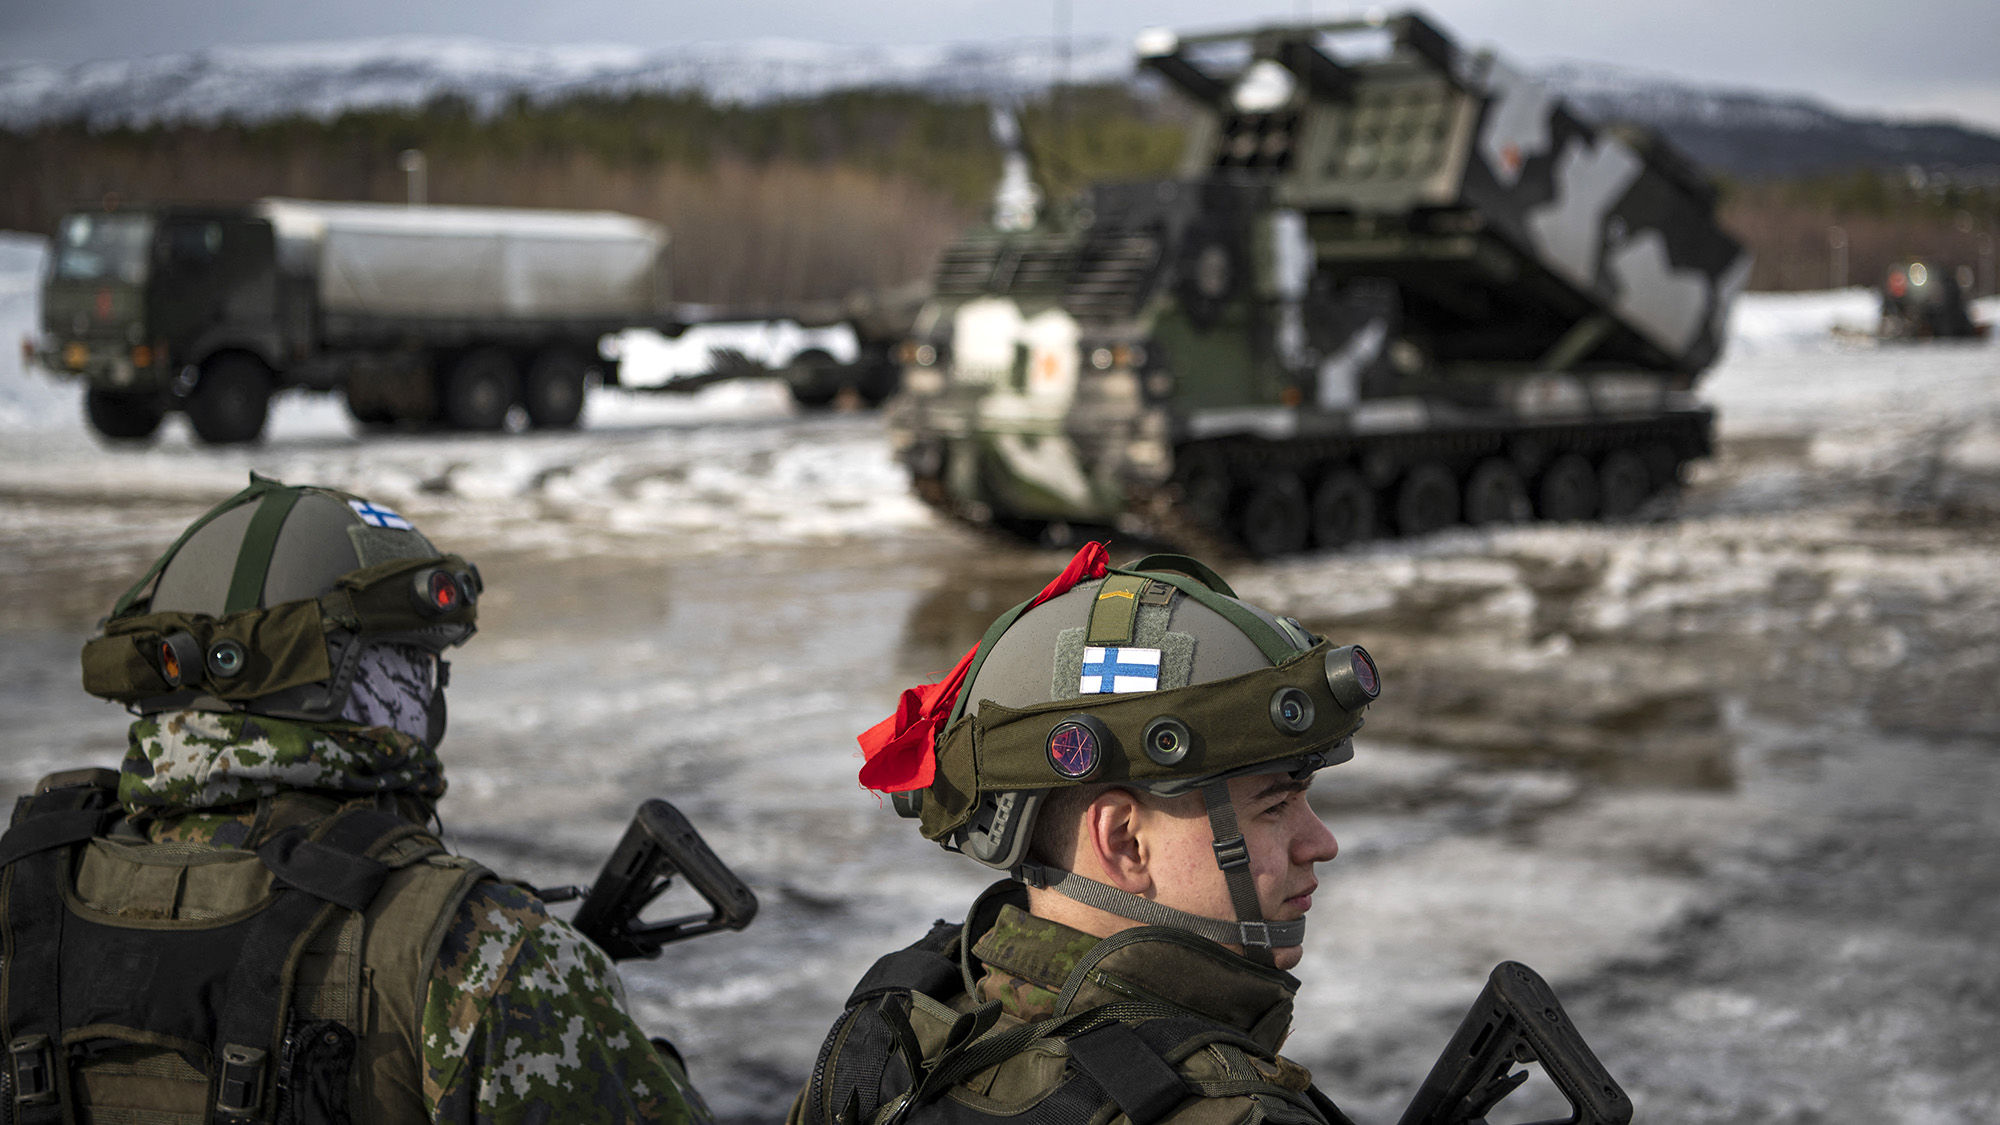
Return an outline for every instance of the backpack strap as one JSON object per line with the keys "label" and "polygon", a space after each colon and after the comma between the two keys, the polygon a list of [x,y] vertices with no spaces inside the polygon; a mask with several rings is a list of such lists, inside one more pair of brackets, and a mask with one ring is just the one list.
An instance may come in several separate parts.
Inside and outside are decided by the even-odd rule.
{"label": "backpack strap", "polygon": [[1112,1022],[1068,1041],[1072,1059],[1082,1074],[1097,1085],[1134,1125],[1151,1125],[1193,1093],[1179,1075],[1130,1025]]}
{"label": "backpack strap", "polygon": [[275,899],[255,921],[230,982],[229,999],[218,1020],[215,1039],[219,1076],[214,1120],[220,1125],[248,1125],[263,1115],[268,1081],[278,1061],[274,1056],[282,1036],[286,1000],[302,949],[338,909],[365,911],[388,875],[388,866],[367,855],[382,843],[406,834],[411,825],[402,817],[370,807],[338,815],[313,841],[302,827],[285,830],[257,850],[260,859],[271,869],[279,889]]}
{"label": "backpack strap", "polygon": [[60,1052],[61,1012],[57,958],[66,911],[61,906],[60,880],[68,869],[67,850],[101,834],[118,813],[115,770],[87,769],[49,775],[17,803],[10,829],[0,839],[0,866],[8,870],[6,916],[11,932],[6,976],[7,1073],[13,1104],[5,1110],[19,1125],[61,1125],[70,1080]]}
{"label": "backpack strap", "polygon": [[[809,1086],[805,1121],[816,1123],[845,1120],[850,1114],[863,1122],[875,1112],[883,1074],[890,1058],[908,1053],[900,1032],[908,1026],[907,1012],[910,995],[919,993],[943,1002],[961,991],[961,972],[957,961],[946,955],[961,933],[960,925],[939,920],[921,940],[878,959],[856,986],[823,1043]],[[902,1017],[899,1028],[895,1009],[900,1005]]]}

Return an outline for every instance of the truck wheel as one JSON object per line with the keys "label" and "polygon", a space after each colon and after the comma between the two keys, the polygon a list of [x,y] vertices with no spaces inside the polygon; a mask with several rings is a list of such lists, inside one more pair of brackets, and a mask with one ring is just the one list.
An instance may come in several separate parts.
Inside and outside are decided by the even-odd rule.
{"label": "truck wheel", "polygon": [[1545,520],[1558,521],[1588,520],[1598,513],[1599,489],[1596,473],[1588,461],[1576,454],[1566,454],[1557,458],[1543,473],[1536,494],[1538,516]]}
{"label": "truck wheel", "polygon": [[272,391],[270,373],[259,361],[244,355],[226,355],[212,360],[205,365],[198,381],[185,406],[185,411],[198,438],[205,443],[218,445],[253,441],[261,435],[267,418],[269,401]]}
{"label": "truck wheel", "polygon": [[1532,518],[1533,511],[1522,476],[1509,461],[1493,457],[1475,466],[1466,486],[1464,504],[1466,522],[1475,526],[1521,522]]}
{"label": "truck wheel", "polygon": [[1305,491],[1296,475],[1288,471],[1271,471],[1258,480],[1252,488],[1243,509],[1240,530],[1245,547],[1258,557],[1271,557],[1296,553],[1305,549],[1312,527],[1311,515]]}
{"label": "truck wheel", "polygon": [[1334,469],[1322,479],[1312,497],[1312,518],[1314,541],[1320,548],[1338,548],[1372,537],[1375,531],[1376,509],[1374,492],[1358,473],[1350,469]]}
{"label": "truck wheel", "polygon": [[901,382],[901,370],[897,365],[886,360],[872,360],[864,356],[855,366],[858,373],[854,383],[864,403],[872,407],[879,406],[897,392]]}
{"label": "truck wheel", "polygon": [[1607,518],[1613,519],[1631,516],[1651,494],[1651,476],[1642,457],[1631,450],[1616,450],[1606,456],[1598,467],[1601,514]]}
{"label": "truck wheel", "polygon": [[822,350],[815,349],[803,352],[794,357],[786,372],[786,381],[794,401],[804,407],[816,409],[830,405],[838,395],[842,383],[835,373],[836,364],[830,354]]}
{"label": "truck wheel", "polygon": [[1456,476],[1447,468],[1438,462],[1428,462],[1415,467],[1406,475],[1397,492],[1395,515],[1398,533],[1405,536],[1422,535],[1444,528],[1458,521],[1460,514],[1460,495]]}
{"label": "truck wheel", "polygon": [[165,413],[156,395],[147,394],[129,394],[93,388],[87,391],[85,398],[86,415],[93,428],[104,437],[119,440],[136,440],[149,438],[157,431]]}
{"label": "truck wheel", "polygon": [[584,405],[588,364],[574,351],[566,349],[550,349],[537,356],[529,372],[525,386],[524,405],[531,423],[537,428],[562,429],[575,427]]}
{"label": "truck wheel", "polygon": [[348,413],[359,424],[372,427],[390,424],[395,420],[394,414],[389,408],[363,400],[357,404],[351,385],[343,397]]}
{"label": "truck wheel", "polygon": [[489,347],[473,351],[460,358],[447,374],[443,394],[445,419],[452,428],[475,431],[491,431],[500,429],[516,397],[517,373],[513,359],[502,349]]}

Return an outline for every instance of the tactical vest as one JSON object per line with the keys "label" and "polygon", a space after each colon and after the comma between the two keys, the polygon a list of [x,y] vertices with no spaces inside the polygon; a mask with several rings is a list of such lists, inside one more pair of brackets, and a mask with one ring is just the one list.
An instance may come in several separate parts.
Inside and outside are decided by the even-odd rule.
{"label": "tactical vest", "polygon": [[267,824],[276,829],[255,851],[105,834],[123,821],[112,770],[82,770],[50,776],[17,805],[11,829],[0,840],[0,930],[5,942],[0,971],[7,1064],[0,1077],[0,1120],[9,1125],[334,1125],[425,1121],[420,1024],[433,961],[462,900],[490,872],[445,850],[418,825],[367,800],[342,805],[301,794],[276,797]]}
{"label": "tactical vest", "polygon": [[1159,956],[1162,942],[1177,946],[1202,940],[1148,927],[1104,940],[1087,958],[1083,976],[1109,992],[1112,1001],[1030,1024],[1004,1013],[998,1001],[976,1002],[973,945],[1004,901],[1026,902],[1018,887],[983,896],[964,926],[939,922],[925,938],[878,961],[856,987],[823,1044],[809,1084],[793,1105],[787,1125],[1038,1125],[1194,1123],[1205,1125],[1353,1125],[1318,1089],[1296,1090],[1272,1080],[1281,1068],[1274,1050],[1255,1036],[1182,1008],[1143,988],[1121,984],[1120,958]]}

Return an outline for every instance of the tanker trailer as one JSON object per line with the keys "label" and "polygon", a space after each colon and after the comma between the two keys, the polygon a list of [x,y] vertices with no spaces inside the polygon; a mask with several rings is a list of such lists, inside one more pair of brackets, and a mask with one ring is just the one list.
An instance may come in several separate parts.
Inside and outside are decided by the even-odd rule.
{"label": "tanker trailer", "polygon": [[1029,532],[1052,523],[1106,524],[1171,538],[1196,526],[1234,536],[1259,555],[1342,545],[1383,532],[1420,534],[1452,523],[1626,516],[1710,450],[1713,414],[1692,397],[1696,378],[1717,356],[1731,302],[1749,274],[1750,257],[1716,225],[1712,187],[1683,157],[1647,134],[1601,128],[1489,54],[1464,52],[1420,15],[1178,37],[1159,31],[1140,38],[1140,61],[1190,99],[1199,112],[1179,174],[1167,180],[1100,184],[1032,222],[970,230],[941,256],[931,301],[904,346],[904,392],[891,407],[892,438],[921,496],[954,516]]}
{"label": "tanker trailer", "polygon": [[98,432],[113,438],[145,438],[171,410],[185,411],[198,437],[213,444],[253,440],[262,433],[271,394],[286,387],[341,391],[360,422],[433,422],[466,430],[496,430],[518,404],[535,427],[575,425],[591,374],[615,384],[618,366],[598,353],[600,337],[629,327],[674,325],[667,308],[666,233],[658,224],[614,213],[324,202],[268,198],[245,206],[162,206],[73,212],[59,221],[44,286],[40,366],[86,383],[86,414]]}

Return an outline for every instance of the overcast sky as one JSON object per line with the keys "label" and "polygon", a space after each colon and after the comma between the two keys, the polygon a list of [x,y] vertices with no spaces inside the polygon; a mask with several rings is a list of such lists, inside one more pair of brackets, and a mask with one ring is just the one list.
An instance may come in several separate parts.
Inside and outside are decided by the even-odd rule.
{"label": "overcast sky", "polygon": [[[1361,7],[1320,0],[711,0],[703,2],[611,0],[350,0],[321,4],[273,0],[0,0],[0,59],[72,62],[186,51],[207,47],[414,34],[471,36],[531,44],[616,42],[646,47],[776,37],[843,43],[922,43],[1047,36],[1063,23],[1076,35],[1127,39],[1144,27],[1228,26],[1273,18],[1352,13]],[[1946,116],[2000,131],[2000,0],[1601,0],[1555,4],[1519,0],[1435,0],[1427,9],[1464,43],[1493,46],[1522,63],[1578,59],[1651,70],[1698,81],[1809,94],[1847,110],[1894,116]]]}

